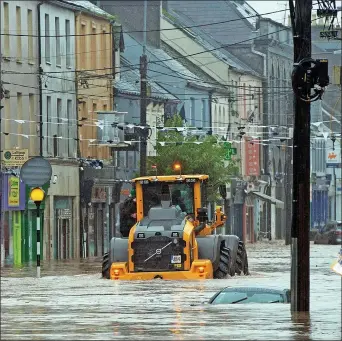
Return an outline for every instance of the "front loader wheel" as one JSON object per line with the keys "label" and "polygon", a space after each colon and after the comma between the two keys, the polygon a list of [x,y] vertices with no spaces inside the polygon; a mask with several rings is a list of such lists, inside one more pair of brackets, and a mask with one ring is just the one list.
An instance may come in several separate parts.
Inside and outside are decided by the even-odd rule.
{"label": "front loader wheel", "polygon": [[235,271],[237,275],[241,275],[242,272],[245,275],[249,275],[248,263],[248,259],[247,254],[244,243],[241,241],[239,241],[236,259],[235,267]]}
{"label": "front loader wheel", "polygon": [[110,266],[109,257],[109,253],[105,253],[103,256],[102,265],[102,277],[106,279],[110,279]]}
{"label": "front loader wheel", "polygon": [[230,266],[231,258],[230,249],[224,244],[226,243],[222,243],[220,247],[220,259],[218,267],[215,271],[214,274],[214,278],[217,279],[224,279],[230,272]]}

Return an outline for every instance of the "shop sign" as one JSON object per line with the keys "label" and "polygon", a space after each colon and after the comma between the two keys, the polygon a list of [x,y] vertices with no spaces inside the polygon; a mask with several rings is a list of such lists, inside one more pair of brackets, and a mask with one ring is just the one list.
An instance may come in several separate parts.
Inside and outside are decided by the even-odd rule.
{"label": "shop sign", "polygon": [[92,192],[92,196],[91,201],[95,203],[98,202],[106,202],[107,195],[106,192],[106,187],[94,186],[93,187]]}
{"label": "shop sign", "polygon": [[245,156],[244,154],[245,162],[245,176],[258,176],[260,175],[259,156],[259,150],[260,146],[258,140],[252,140],[250,141],[246,141],[245,144]]}
{"label": "shop sign", "polygon": [[13,150],[4,150],[3,153],[3,165],[8,168],[17,167],[21,167],[28,159],[28,149],[15,149]]}
{"label": "shop sign", "polygon": [[70,219],[72,218],[72,214],[71,209],[60,209],[56,210],[58,211],[58,218],[61,219]]}
{"label": "shop sign", "polygon": [[11,176],[8,180],[8,207],[19,207],[20,205],[20,180],[18,177]]}

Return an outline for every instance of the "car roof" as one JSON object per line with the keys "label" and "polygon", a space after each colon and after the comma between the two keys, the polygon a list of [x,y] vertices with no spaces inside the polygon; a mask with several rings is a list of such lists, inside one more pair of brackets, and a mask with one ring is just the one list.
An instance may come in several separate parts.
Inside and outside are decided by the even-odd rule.
{"label": "car roof", "polygon": [[284,290],[269,288],[251,287],[226,287],[220,292],[241,292],[258,291],[266,293],[281,294],[285,294],[283,293],[289,289],[282,289]]}

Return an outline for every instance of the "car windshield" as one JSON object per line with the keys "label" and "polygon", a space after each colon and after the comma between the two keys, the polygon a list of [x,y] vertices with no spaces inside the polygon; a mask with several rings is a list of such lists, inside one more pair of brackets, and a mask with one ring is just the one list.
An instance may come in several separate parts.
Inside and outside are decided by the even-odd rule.
{"label": "car windshield", "polygon": [[194,183],[155,182],[157,183],[153,183],[143,184],[143,191],[144,213],[145,217],[148,213],[150,208],[157,206],[161,204],[162,194],[166,200],[170,200],[172,205],[176,205],[184,212],[188,214],[193,214],[194,208]]}
{"label": "car windshield", "polygon": [[284,303],[284,299],[281,294],[265,292],[255,291],[248,291],[244,292],[238,291],[223,291],[215,298],[212,304],[229,304],[242,303],[240,304],[249,303]]}

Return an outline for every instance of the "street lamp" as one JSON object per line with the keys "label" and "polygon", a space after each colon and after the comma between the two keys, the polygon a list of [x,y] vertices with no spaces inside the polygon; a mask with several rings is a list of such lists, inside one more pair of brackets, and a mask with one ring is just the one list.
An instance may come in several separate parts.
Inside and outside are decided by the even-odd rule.
{"label": "street lamp", "polygon": [[181,164],[177,162],[175,164],[174,162],[173,168],[175,171],[179,171],[180,177],[181,175]]}
{"label": "street lamp", "polygon": [[37,278],[40,278],[40,210],[39,210],[41,202],[45,199],[45,194],[44,190],[39,187],[37,187],[32,189],[30,195],[30,199],[35,203],[36,207],[36,228],[37,248],[37,254],[36,258],[37,262]]}

